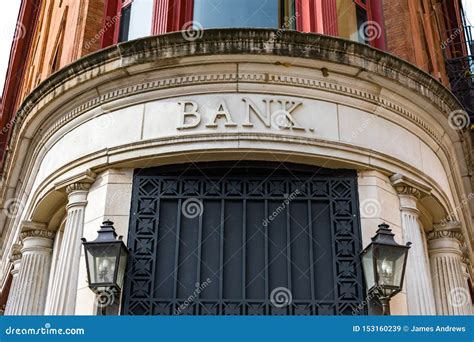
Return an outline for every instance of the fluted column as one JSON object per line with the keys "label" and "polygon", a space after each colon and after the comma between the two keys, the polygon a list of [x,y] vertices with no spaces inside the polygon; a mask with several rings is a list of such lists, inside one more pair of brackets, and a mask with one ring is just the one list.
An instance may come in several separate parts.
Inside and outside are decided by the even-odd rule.
{"label": "fluted column", "polygon": [[17,315],[43,315],[45,306],[46,297],[51,261],[54,232],[47,230],[44,224],[27,221],[23,223],[20,236],[23,243],[21,268],[18,279],[18,289],[19,299],[15,313]]}
{"label": "fluted column", "polygon": [[53,315],[74,315],[77,290],[80,257],[81,253],[81,239],[83,234],[84,218],[84,214],[87,201],[88,190],[91,184],[91,180],[86,182],[79,182],[67,185],[66,190],[68,195],[67,214],[67,218],[62,239],[57,266],[49,289],[46,310],[46,314]]}
{"label": "fluted column", "polygon": [[11,272],[12,276],[12,281],[4,315],[14,315],[17,307],[17,303],[20,297],[19,296],[18,278],[19,276],[21,265],[21,248],[22,248],[21,244],[15,244],[12,249],[12,254],[11,259],[13,266],[13,268]]}
{"label": "fluted column", "polygon": [[429,262],[427,252],[425,248],[425,234],[419,221],[419,211],[417,208],[417,202],[423,191],[427,191],[427,189],[418,184],[408,181],[401,176],[391,178],[399,197],[400,203],[401,220],[404,242],[410,242],[412,243],[408,256],[406,271],[406,287],[408,306],[408,311],[410,315],[436,315],[436,309],[430,273]]}
{"label": "fluted column", "polygon": [[432,275],[435,297],[437,313],[440,315],[472,315],[472,302],[468,284],[464,276],[462,246],[463,236],[462,236],[459,222],[449,222],[438,227],[429,233],[429,249]]}

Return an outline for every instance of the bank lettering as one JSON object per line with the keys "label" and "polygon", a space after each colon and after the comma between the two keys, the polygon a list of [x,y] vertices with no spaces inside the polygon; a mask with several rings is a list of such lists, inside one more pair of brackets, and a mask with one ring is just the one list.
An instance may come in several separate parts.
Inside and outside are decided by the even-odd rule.
{"label": "bank lettering", "polygon": [[[302,102],[285,99],[263,99],[261,104],[258,105],[249,98],[242,98],[242,106],[239,111],[229,109],[224,99],[219,100],[215,108],[206,112],[201,111],[197,102],[190,100],[185,100],[178,102],[180,108],[179,113],[179,118],[177,126],[177,130],[188,130],[204,126],[211,129],[220,127],[231,128],[241,127],[246,128],[250,128],[254,127],[255,123],[259,122],[268,128],[275,128],[285,130],[307,131],[304,127],[298,123],[294,116],[302,106]],[[206,117],[206,123],[203,123],[203,117]]]}

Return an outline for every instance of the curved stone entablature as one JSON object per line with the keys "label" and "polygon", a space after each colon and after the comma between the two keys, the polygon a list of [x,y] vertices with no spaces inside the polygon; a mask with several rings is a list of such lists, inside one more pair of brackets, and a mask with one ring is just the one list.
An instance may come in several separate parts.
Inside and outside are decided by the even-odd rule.
{"label": "curved stone entablature", "polygon": [[[194,160],[218,160],[241,158],[268,160],[280,155],[290,161],[333,167],[348,167],[364,170],[376,169],[389,176],[400,173],[430,189],[423,197],[435,199],[443,210],[432,214],[437,224],[448,215],[463,221],[464,233],[471,238],[472,223],[469,209],[462,199],[473,190],[466,188],[470,164],[463,131],[452,128],[448,121],[448,114],[461,108],[454,96],[432,77],[400,59],[364,45],[328,36],[287,32],[276,35],[272,30],[205,30],[201,39],[187,41],[178,33],[146,38],[117,45],[85,57],[59,71],[37,87],[22,104],[15,121],[3,174],[3,203],[10,198],[25,198],[24,212],[3,227],[2,239],[8,234],[10,246],[15,242],[15,234],[10,234],[16,222],[33,219],[35,209],[49,194],[66,191],[60,185],[89,169],[97,172],[112,166],[141,167]],[[59,201],[57,193],[52,198]]]}

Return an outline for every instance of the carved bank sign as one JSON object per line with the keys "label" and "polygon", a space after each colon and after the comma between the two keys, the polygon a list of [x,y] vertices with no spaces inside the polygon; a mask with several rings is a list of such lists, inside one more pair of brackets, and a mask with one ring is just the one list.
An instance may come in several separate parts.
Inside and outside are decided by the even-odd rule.
{"label": "carved bank sign", "polygon": [[303,106],[303,102],[282,98],[264,98],[257,102],[247,97],[243,97],[239,106],[235,106],[229,107],[226,100],[223,98],[213,101],[216,105],[208,106],[210,105],[202,106],[199,102],[192,100],[183,100],[178,102],[180,109],[177,130],[188,130],[205,127],[210,129],[219,127],[230,128],[251,128],[258,123],[264,125],[264,127],[284,130],[309,131],[314,131],[314,128],[307,128],[298,121],[297,115]]}

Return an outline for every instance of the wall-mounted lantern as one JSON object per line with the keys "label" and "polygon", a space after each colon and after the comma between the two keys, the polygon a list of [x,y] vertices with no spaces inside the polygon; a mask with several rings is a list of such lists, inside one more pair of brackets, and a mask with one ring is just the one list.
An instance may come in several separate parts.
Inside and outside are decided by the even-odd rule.
{"label": "wall-mounted lantern", "polygon": [[123,287],[124,278],[128,253],[126,246],[122,240],[121,235],[118,239],[112,222],[107,219],[102,225],[98,231],[98,237],[93,241],[87,242],[84,238],[82,239],[86,258],[86,264],[89,284],[89,288],[96,293],[100,294],[105,291],[110,292],[120,293]]}
{"label": "wall-mounted lantern", "polygon": [[408,253],[411,243],[409,242],[405,245],[400,245],[394,241],[394,235],[388,225],[384,223],[379,225],[375,236],[371,238],[372,242],[361,252],[362,265],[369,294],[375,296],[380,302],[382,306],[384,315],[390,315],[390,309],[389,302],[392,297],[401,291],[403,283]]}

